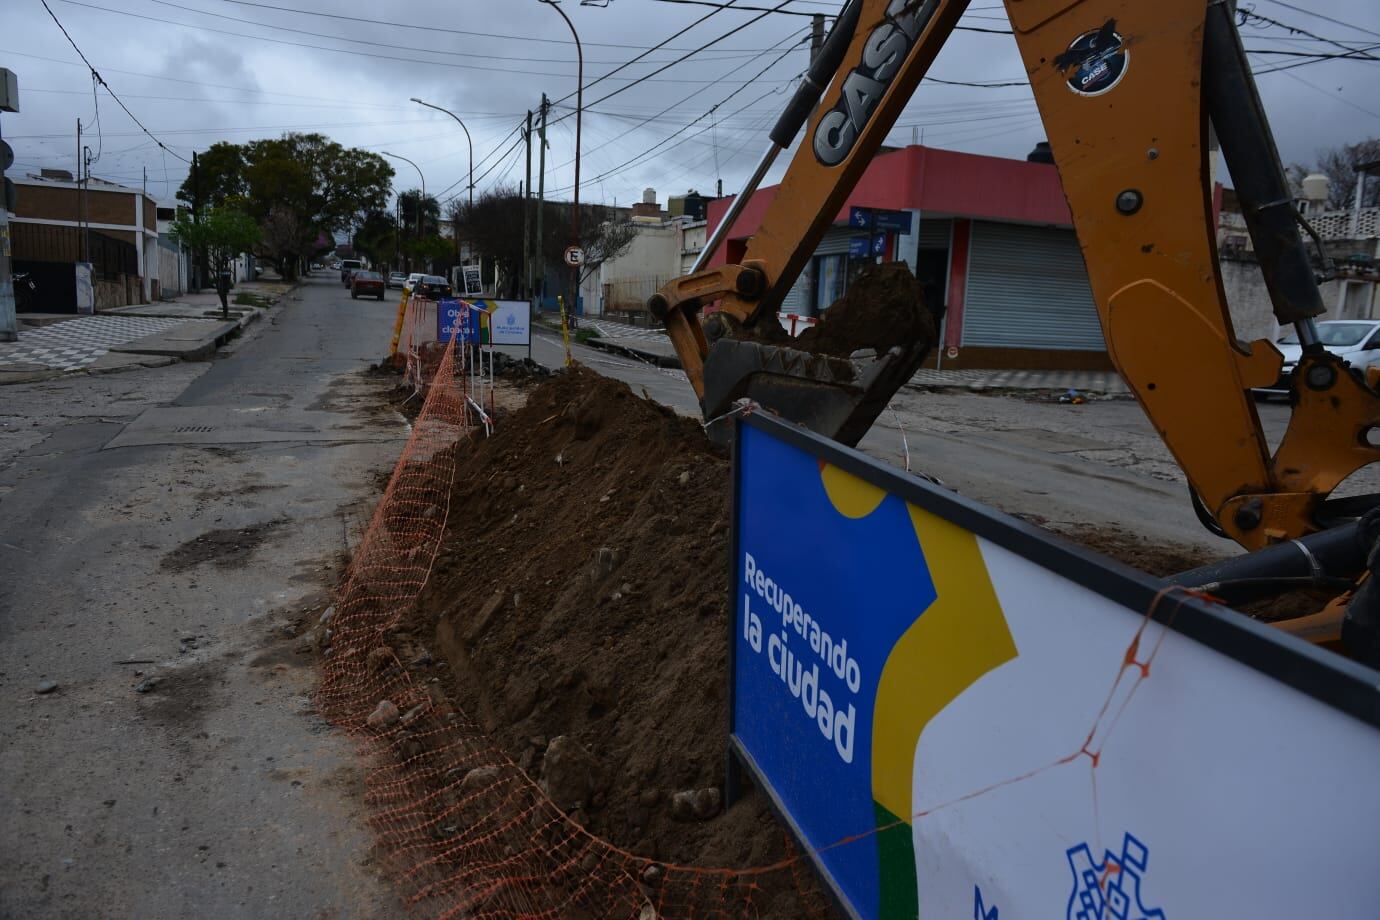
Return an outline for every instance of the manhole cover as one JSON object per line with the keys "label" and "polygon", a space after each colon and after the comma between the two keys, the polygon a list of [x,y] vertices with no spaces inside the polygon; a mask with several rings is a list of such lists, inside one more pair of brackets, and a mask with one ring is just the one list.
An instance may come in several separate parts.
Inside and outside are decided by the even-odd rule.
{"label": "manhole cover", "polygon": [[214,430],[214,426],[180,426],[173,429],[174,433],[208,433]]}

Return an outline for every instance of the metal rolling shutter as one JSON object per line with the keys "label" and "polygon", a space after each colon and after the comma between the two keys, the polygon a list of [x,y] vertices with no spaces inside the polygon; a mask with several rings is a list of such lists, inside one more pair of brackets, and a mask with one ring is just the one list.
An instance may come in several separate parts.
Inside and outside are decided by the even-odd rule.
{"label": "metal rolling shutter", "polygon": [[1082,350],[1104,350],[1105,343],[1078,242],[1073,231],[976,221],[972,223],[971,249],[963,321],[963,344],[972,346]]}

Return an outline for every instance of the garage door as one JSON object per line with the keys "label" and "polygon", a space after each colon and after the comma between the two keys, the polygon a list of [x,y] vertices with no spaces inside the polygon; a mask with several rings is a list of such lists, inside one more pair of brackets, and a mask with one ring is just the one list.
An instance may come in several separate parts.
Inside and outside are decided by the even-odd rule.
{"label": "garage door", "polygon": [[968,281],[963,320],[963,344],[970,346],[1080,350],[1105,350],[1105,343],[1080,250],[1073,231],[974,221],[972,231]]}

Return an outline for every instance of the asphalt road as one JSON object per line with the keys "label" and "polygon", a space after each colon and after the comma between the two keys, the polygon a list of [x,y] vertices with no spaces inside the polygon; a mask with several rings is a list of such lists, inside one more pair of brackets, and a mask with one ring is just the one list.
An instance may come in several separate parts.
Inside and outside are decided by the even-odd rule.
{"label": "asphalt road", "polygon": [[[5,387],[0,434],[0,770],[0,917],[374,917],[400,914],[391,887],[372,870],[361,796],[362,768],[351,745],[315,714],[309,696],[315,673],[292,624],[302,608],[322,599],[376,501],[378,476],[395,462],[407,425],[378,400],[379,384],[356,373],[386,350],[395,302],[352,301],[331,278],[321,278],[269,313],[229,355],[211,363]],[[43,680],[57,681],[56,692],[36,693]]]}
{"label": "asphalt road", "polygon": [[[975,499],[1064,532],[1103,530],[1127,532],[1164,544],[1192,546],[1206,553],[1229,555],[1238,551],[1234,543],[1213,536],[1200,525],[1189,504],[1186,479],[1134,400],[1100,401],[1078,406],[1000,396],[906,389],[901,392],[859,446],[866,452],[898,467],[908,465]],[[598,372],[627,381],[633,389],[688,415],[698,415],[698,407],[684,375],[590,348],[573,347],[575,358]],[[1275,445],[1288,425],[1289,407],[1279,401],[1256,405],[1268,440]],[[534,358],[553,367],[564,360],[559,337],[542,330],[535,339]],[[1337,494],[1380,489],[1380,474],[1361,473]]]}

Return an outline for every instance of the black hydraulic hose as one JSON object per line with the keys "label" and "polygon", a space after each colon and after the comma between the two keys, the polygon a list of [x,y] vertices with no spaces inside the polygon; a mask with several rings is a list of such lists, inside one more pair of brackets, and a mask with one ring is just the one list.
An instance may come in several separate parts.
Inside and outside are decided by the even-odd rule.
{"label": "black hydraulic hose", "polygon": [[819,52],[812,61],[805,76],[788,105],[778,119],[770,134],[771,141],[783,149],[789,147],[802,126],[808,118],[838,69],[851,42],[860,18],[862,0],[850,0],[835,21]]}
{"label": "black hydraulic hose", "polygon": [[1334,578],[1352,579],[1365,568],[1367,559],[1380,529],[1380,516],[1372,512],[1359,520],[1293,540],[1272,545],[1257,551],[1204,566],[1168,577],[1165,581],[1169,584],[1208,591],[1228,603],[1237,603],[1276,593],[1285,580],[1299,579],[1296,585],[1307,583],[1328,586]]}
{"label": "black hydraulic hose", "polygon": [[1290,324],[1326,313],[1312,266],[1298,226],[1292,194],[1228,4],[1220,0],[1208,4],[1204,38],[1203,91],[1207,109],[1218,135],[1224,159],[1233,179],[1276,318],[1283,324]]}

